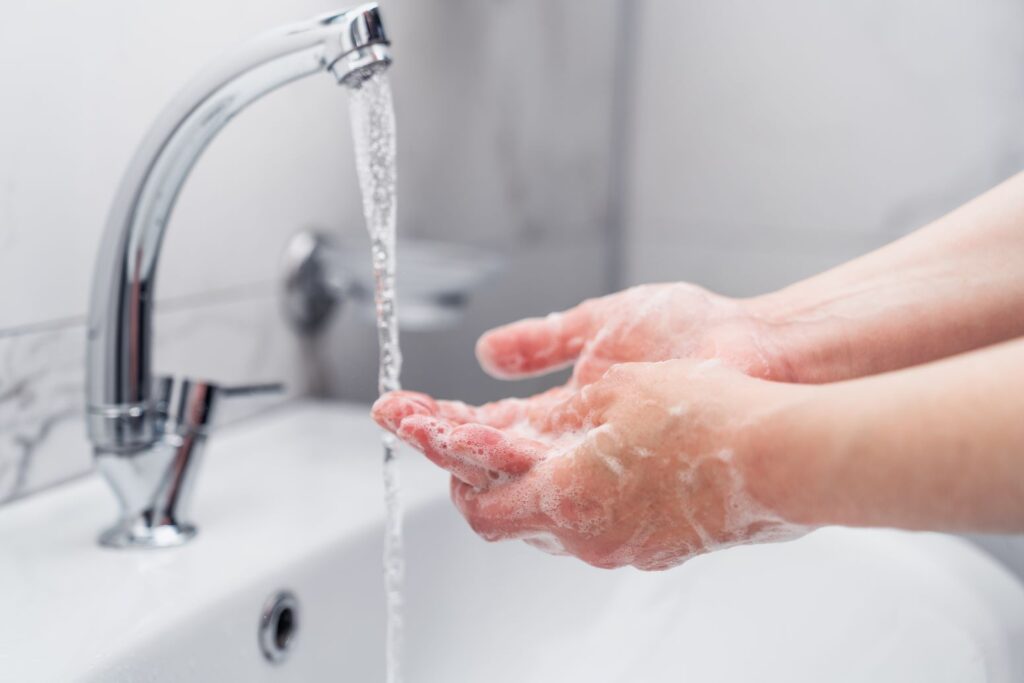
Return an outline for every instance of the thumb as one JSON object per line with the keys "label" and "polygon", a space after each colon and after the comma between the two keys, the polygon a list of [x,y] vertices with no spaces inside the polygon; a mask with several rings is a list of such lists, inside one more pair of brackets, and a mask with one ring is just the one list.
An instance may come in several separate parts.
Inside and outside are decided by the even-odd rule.
{"label": "thumb", "polygon": [[477,342],[476,355],[483,369],[495,378],[512,379],[550,372],[569,365],[578,357],[584,346],[600,326],[600,299],[587,300],[573,308],[561,313],[552,313],[545,317],[524,319],[486,332]]}

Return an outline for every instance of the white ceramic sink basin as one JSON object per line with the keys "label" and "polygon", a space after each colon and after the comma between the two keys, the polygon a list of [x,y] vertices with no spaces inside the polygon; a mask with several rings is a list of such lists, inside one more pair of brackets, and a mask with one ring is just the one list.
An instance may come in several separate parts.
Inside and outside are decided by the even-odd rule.
{"label": "white ceramic sink basin", "polygon": [[[580,683],[901,681],[1020,682],[1024,675],[1024,589],[1001,566],[964,541],[939,535],[827,529],[793,543],[726,550],[661,574],[595,570],[571,559],[546,556],[521,544],[487,544],[477,539],[448,506],[446,477],[408,452],[402,463],[407,507],[407,680],[411,683]],[[0,681],[33,682],[298,681],[382,682],[384,620],[380,553],[382,512],[377,433],[364,408],[331,404],[299,404],[215,437],[195,495],[200,537],[184,548],[155,551],[111,551],[96,547],[93,536],[114,514],[113,501],[101,481],[90,478],[0,509]],[[298,596],[298,626],[287,658],[276,666],[263,658],[257,643],[257,625],[265,600],[280,588]]]}

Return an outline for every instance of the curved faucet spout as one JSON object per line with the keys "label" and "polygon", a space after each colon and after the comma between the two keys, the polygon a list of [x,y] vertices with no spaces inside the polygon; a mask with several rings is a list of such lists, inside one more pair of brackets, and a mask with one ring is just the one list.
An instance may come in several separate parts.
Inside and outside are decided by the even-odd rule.
{"label": "curved faucet spout", "polygon": [[87,375],[87,417],[90,436],[97,453],[129,454],[151,446],[160,438],[161,428],[151,371],[152,317],[155,279],[161,242],[177,196],[192,167],[208,144],[231,118],[260,97],[292,81],[317,72],[331,72],[340,83],[353,87],[390,63],[389,45],[375,4],[371,3],[272,31],[254,39],[224,58],[179,94],[155,122],[131,162],[113,204],[95,270],[88,326]]}

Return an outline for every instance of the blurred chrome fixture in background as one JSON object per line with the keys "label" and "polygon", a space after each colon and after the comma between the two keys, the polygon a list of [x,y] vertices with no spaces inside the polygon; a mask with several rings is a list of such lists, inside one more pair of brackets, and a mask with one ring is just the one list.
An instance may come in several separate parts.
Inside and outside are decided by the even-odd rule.
{"label": "blurred chrome fixture in background", "polygon": [[[308,229],[297,232],[290,240],[285,250],[283,298],[285,316],[300,335],[312,336],[323,330],[338,307],[350,302],[368,325],[376,324],[372,262],[367,256],[369,247],[361,243],[346,244],[337,240],[326,230]],[[458,323],[473,294],[501,269],[501,258],[492,252],[469,246],[427,240],[399,238],[396,252],[401,274],[395,279],[399,302],[398,313],[400,326],[406,331],[429,331],[449,328]]]}

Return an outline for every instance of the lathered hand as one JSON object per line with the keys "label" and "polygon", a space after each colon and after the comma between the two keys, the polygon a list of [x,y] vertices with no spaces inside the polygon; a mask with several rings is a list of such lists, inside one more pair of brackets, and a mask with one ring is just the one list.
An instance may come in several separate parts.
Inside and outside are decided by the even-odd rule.
{"label": "lathered hand", "polygon": [[484,370],[497,377],[507,379],[545,373],[575,363],[571,385],[580,386],[596,381],[614,364],[623,362],[660,361],[684,358],[717,358],[753,376],[786,381],[788,372],[785,359],[772,338],[772,326],[755,315],[745,302],[720,296],[686,282],[638,286],[600,298],[588,300],[565,312],[515,322],[488,332],[478,342],[477,355]]}
{"label": "lathered hand", "polygon": [[549,393],[529,399],[472,407],[411,392],[397,392],[383,396],[372,409],[375,420],[452,473],[452,499],[475,531],[488,540],[519,538],[551,552],[572,554],[600,568],[633,565],[643,569],[666,569],[702,552],[743,542],[789,539],[805,531],[764,506],[754,473],[775,455],[757,438],[758,427],[800,387],[755,380],[712,360],[618,364],[597,381],[565,396]]}
{"label": "lathered hand", "polygon": [[530,399],[504,401],[476,408],[408,392],[384,395],[373,408],[375,419],[453,474],[452,497],[472,527],[486,539],[520,538],[550,551],[571,554],[602,568],[631,564],[644,569],[665,569],[701,552],[737,543],[787,539],[821,525],[879,526],[934,531],[1024,533],[1024,429],[1017,400],[1024,377],[1024,338],[932,364],[855,380],[815,386],[753,379],[716,361],[683,360],[615,365],[596,382],[562,396],[553,391]]}

